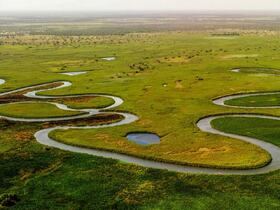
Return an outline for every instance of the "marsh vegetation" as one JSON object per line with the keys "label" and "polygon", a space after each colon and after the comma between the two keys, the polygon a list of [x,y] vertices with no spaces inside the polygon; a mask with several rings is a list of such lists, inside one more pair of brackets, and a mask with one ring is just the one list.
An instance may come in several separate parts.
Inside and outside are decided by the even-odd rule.
{"label": "marsh vegetation", "polygon": [[[74,109],[101,108],[110,106],[115,102],[105,97],[86,97],[92,93],[115,95],[121,97],[125,102],[119,107],[91,118],[70,120],[59,122],[29,123],[0,120],[0,179],[0,202],[2,206],[11,206],[15,209],[99,209],[256,209],[279,209],[279,195],[280,173],[276,171],[267,174],[246,176],[220,176],[177,173],[141,167],[109,159],[64,151],[37,144],[34,134],[39,130],[56,126],[93,126],[121,121],[122,117],[113,113],[118,112],[135,113],[140,119],[133,123],[112,128],[56,130],[49,135],[62,142],[83,147],[107,150],[158,161],[201,167],[236,169],[248,169],[264,166],[271,158],[267,152],[259,147],[239,140],[201,132],[196,124],[199,119],[210,115],[239,114],[256,114],[280,116],[280,109],[256,108],[260,106],[279,106],[279,94],[240,98],[227,103],[244,107],[227,107],[214,105],[211,100],[227,95],[248,92],[272,92],[279,91],[279,79],[278,74],[280,66],[279,56],[280,48],[278,32],[275,28],[279,21],[276,14],[272,19],[260,20],[260,17],[235,19],[238,23],[245,22],[246,30],[242,24],[229,25],[227,21],[232,22],[232,18],[216,19],[187,30],[185,25],[175,24],[174,28],[169,25],[152,32],[150,22],[148,28],[122,29],[121,34],[112,26],[109,32],[104,25],[101,30],[81,24],[80,31],[72,23],[65,26],[58,25],[50,31],[51,23],[43,32],[39,26],[31,23],[23,33],[21,25],[11,26],[1,20],[0,75],[7,82],[0,85],[0,91],[4,92],[38,84],[47,84],[46,87],[53,87],[62,81],[68,80],[74,85],[63,88],[40,92],[40,95],[61,96],[82,94],[84,97],[78,97],[50,100],[52,102],[65,104]],[[279,146],[279,121],[269,119],[241,118],[229,117],[213,121],[213,127],[225,132],[253,137]],[[24,91],[4,97],[0,96],[0,115],[33,118],[65,116],[80,114],[60,110],[50,104],[45,104],[43,99],[38,103],[7,104],[25,100]],[[160,143],[144,146],[128,141],[126,135],[135,132],[151,133],[160,136]],[[87,73],[70,77],[59,72],[87,71]],[[103,60],[110,57],[118,58],[111,61]],[[210,28],[215,20],[216,28]],[[267,20],[270,24],[259,24]],[[231,29],[221,31],[226,26]],[[232,73],[231,69],[241,69]],[[100,37],[96,34],[107,34]],[[204,21],[208,18],[200,16]]]}

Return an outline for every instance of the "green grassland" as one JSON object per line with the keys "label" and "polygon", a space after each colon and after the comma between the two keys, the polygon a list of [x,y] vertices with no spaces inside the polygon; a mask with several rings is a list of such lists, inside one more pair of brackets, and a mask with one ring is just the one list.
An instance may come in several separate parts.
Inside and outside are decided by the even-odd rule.
{"label": "green grassland", "polygon": [[279,126],[280,128],[280,122],[277,120],[267,119],[253,118],[255,117],[250,118],[234,117],[224,117],[226,118],[217,119],[213,121],[212,122],[213,127],[219,130],[229,133],[237,134],[256,138],[272,143],[278,146],[280,146],[280,141],[279,137],[280,133]]}
{"label": "green grassland", "polygon": [[49,134],[54,139],[72,145],[76,145],[85,147],[102,149],[110,151],[114,151],[159,161],[170,162],[187,165],[221,168],[258,168],[268,163],[263,161],[270,161],[270,156],[261,149],[241,141],[229,141],[218,139],[213,139],[209,142],[196,141],[195,143],[189,144],[185,143],[186,147],[182,148],[183,144],[179,144],[174,141],[172,144],[164,143],[164,136],[160,145],[154,145],[146,147],[127,141],[126,136],[127,133],[119,133],[119,128],[110,128],[112,129],[90,130],[82,131],[78,129],[65,132],[62,130],[57,130]]}
{"label": "green grassland", "polygon": [[68,111],[62,110],[56,107],[55,105],[46,103],[31,103],[25,102],[27,103],[17,103],[0,105],[0,115],[18,118],[39,118],[58,117],[73,116],[83,114],[83,112],[75,111]]}
{"label": "green grassland", "polygon": [[[112,150],[146,158],[192,165],[226,168],[251,168],[261,166],[270,156],[258,147],[237,140],[200,132],[196,125],[198,119],[210,115],[232,113],[253,113],[279,115],[280,109],[245,109],[222,107],[213,104],[212,99],[221,96],[245,92],[278,91],[280,79],[272,75],[255,72],[235,73],[229,69],[245,67],[259,67],[275,69],[280,67],[279,50],[280,44],[278,36],[270,35],[261,36],[250,34],[238,36],[231,39],[209,39],[209,35],[205,33],[170,32],[166,33],[138,34],[119,36],[114,36],[112,41],[94,42],[87,44],[67,43],[67,45],[42,43],[32,45],[31,41],[23,40],[21,44],[5,44],[0,46],[0,77],[8,81],[0,87],[1,92],[25,86],[60,80],[70,80],[74,85],[64,89],[42,92],[46,95],[62,95],[96,93],[110,94],[122,97],[126,102],[118,110],[136,113],[141,119],[133,124],[108,129],[94,130],[72,130],[52,133],[58,140],[81,146]],[[0,191],[1,194],[14,193],[21,199],[13,208],[26,209],[36,209],[48,206],[52,209],[58,208],[73,209],[175,209],[279,209],[279,172],[258,176],[213,176],[178,174],[164,171],[154,170],[123,164],[116,161],[50,149],[36,143],[32,135],[40,126],[36,124],[8,123],[2,122],[0,126],[1,132],[0,145],[5,145],[1,152],[1,177],[3,181]],[[161,143],[157,145],[142,147],[126,141],[125,137],[126,133],[144,131],[155,133],[161,136]],[[62,69],[75,70],[91,70],[86,74],[72,77],[56,74]],[[14,136],[18,132],[30,131],[25,140],[18,142]],[[109,56],[116,56],[117,60],[110,62],[100,59]]]}
{"label": "green grassland", "polygon": [[264,107],[279,106],[280,104],[280,94],[273,94],[269,95],[263,95],[253,96],[243,97],[238,99],[234,99],[226,101],[225,100],[225,104],[230,105],[236,106],[253,107]]}
{"label": "green grassland", "polygon": [[10,146],[10,150],[0,152],[0,173],[1,177],[0,190],[1,197],[8,197],[15,196],[20,201],[10,209],[146,209],[170,209],[175,210],[182,209],[209,210],[224,209],[251,209],[255,210],[264,209],[270,209],[275,210],[279,209],[279,193],[280,175],[278,171],[268,175],[246,176],[216,176],[198,175],[174,173],[160,170],[149,169],[128,164],[124,164],[117,161],[90,156],[66,152],[42,146],[35,142],[32,133],[41,128],[36,124],[13,123],[1,122],[1,140],[1,149],[3,144]]}

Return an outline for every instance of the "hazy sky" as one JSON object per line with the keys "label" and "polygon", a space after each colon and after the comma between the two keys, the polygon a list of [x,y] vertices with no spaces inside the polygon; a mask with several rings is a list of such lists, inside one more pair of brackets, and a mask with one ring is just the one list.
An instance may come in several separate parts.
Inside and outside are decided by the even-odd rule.
{"label": "hazy sky", "polygon": [[0,11],[19,10],[23,11],[30,10],[226,10],[280,10],[280,0],[0,0]]}

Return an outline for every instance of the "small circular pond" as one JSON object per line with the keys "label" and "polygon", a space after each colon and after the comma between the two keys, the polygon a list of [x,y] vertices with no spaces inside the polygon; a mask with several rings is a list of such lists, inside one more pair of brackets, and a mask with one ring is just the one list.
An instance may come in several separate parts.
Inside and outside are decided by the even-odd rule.
{"label": "small circular pond", "polygon": [[142,145],[146,145],[159,144],[160,142],[160,137],[158,135],[150,133],[131,133],[126,136],[128,140],[137,144]]}

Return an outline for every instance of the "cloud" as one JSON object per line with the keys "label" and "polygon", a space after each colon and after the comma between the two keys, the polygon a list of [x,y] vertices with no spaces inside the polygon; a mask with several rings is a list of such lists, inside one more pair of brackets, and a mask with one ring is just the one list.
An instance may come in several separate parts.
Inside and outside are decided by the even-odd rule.
{"label": "cloud", "polygon": [[280,0],[0,0],[0,10],[45,10],[219,10],[223,9],[232,10],[280,10]]}

